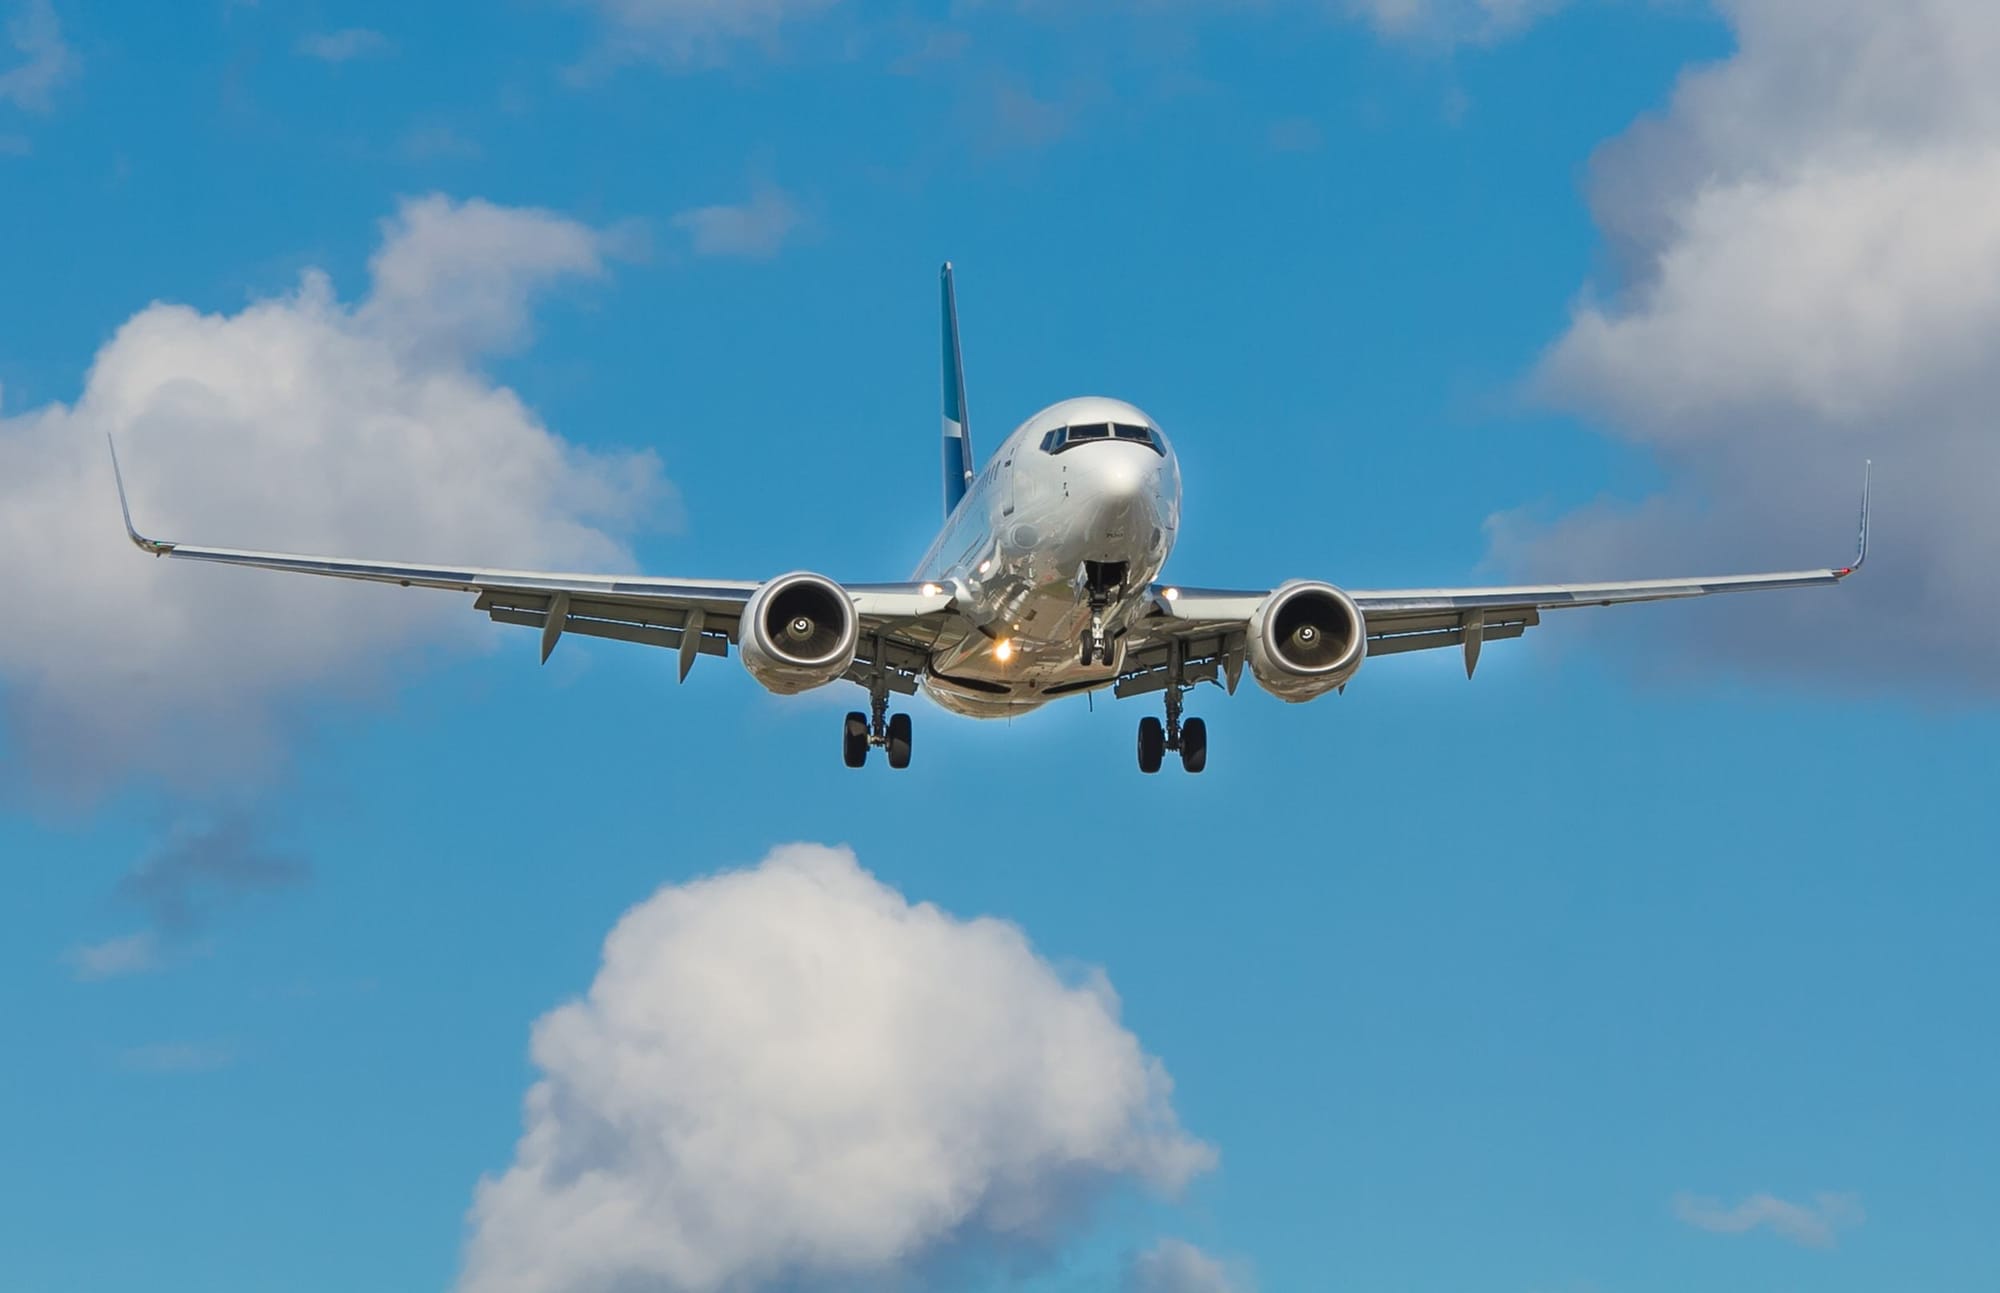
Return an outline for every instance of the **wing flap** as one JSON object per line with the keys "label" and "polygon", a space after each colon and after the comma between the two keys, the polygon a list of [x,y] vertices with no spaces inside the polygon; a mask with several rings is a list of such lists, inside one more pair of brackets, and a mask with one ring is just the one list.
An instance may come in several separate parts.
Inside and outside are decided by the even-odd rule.
{"label": "wing flap", "polygon": [[[1370,635],[1367,651],[1369,657],[1385,656],[1411,651],[1464,645],[1469,629],[1460,627],[1412,633]],[[1524,634],[1529,624],[1523,620],[1505,624],[1484,626],[1480,638],[1481,642],[1518,638]]]}
{"label": "wing flap", "polygon": [[[678,650],[682,643],[684,631],[626,622],[583,618],[572,613],[564,620],[563,632]],[[547,626],[548,612],[496,607],[488,611],[493,622],[541,629]],[[698,654],[727,657],[730,641],[724,636],[703,632],[698,639]]]}

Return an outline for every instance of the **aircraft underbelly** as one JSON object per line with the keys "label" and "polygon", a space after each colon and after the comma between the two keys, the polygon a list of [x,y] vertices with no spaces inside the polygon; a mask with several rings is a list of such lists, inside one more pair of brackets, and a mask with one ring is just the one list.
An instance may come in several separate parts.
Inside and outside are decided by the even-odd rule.
{"label": "aircraft underbelly", "polygon": [[[1029,590],[1008,600],[1004,615],[996,615],[980,630],[934,652],[923,684],[928,694],[947,710],[978,717],[995,717],[1024,712],[1059,696],[1113,684],[1123,668],[1124,641],[1114,637],[1111,659],[1083,666],[1079,648],[1090,616],[1086,597],[1066,581]],[[1111,621],[1120,628],[1144,611],[1144,591],[1112,609]]]}

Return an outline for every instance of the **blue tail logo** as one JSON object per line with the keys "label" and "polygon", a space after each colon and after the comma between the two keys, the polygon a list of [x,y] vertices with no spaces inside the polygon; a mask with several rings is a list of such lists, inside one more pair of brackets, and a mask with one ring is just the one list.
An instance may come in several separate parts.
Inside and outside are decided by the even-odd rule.
{"label": "blue tail logo", "polygon": [[942,366],[943,434],[942,457],[944,513],[948,518],[965,495],[974,477],[974,461],[967,420],[965,390],[952,265],[946,261],[941,271],[942,313]]}

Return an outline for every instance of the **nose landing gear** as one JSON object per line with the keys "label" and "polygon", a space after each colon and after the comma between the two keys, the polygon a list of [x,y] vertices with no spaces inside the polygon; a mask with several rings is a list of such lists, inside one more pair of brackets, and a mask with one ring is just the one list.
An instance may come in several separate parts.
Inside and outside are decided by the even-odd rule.
{"label": "nose landing gear", "polygon": [[1079,663],[1087,667],[1099,662],[1109,663],[1111,658],[1103,621],[1103,608],[1093,600],[1090,624],[1083,638]]}
{"label": "nose landing gear", "polygon": [[1090,621],[1081,646],[1080,663],[1086,667],[1096,663],[1110,663],[1111,657],[1107,640],[1104,617],[1114,598],[1123,593],[1128,570],[1126,562],[1084,562],[1084,583],[1088,598]]}

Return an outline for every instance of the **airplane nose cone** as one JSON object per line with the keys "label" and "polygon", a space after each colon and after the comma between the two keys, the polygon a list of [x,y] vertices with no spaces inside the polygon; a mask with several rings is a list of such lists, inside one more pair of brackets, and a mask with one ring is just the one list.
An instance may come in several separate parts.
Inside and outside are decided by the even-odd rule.
{"label": "airplane nose cone", "polygon": [[1156,524],[1157,490],[1157,460],[1150,450],[1111,446],[1094,449],[1090,472],[1090,490],[1094,504],[1094,531],[1102,541],[1119,542],[1147,535]]}
{"label": "airplane nose cone", "polygon": [[1100,498],[1108,504],[1129,504],[1144,501],[1152,496],[1155,471],[1150,455],[1124,450],[1121,445],[1117,450],[1103,454],[1096,475],[1095,483]]}

